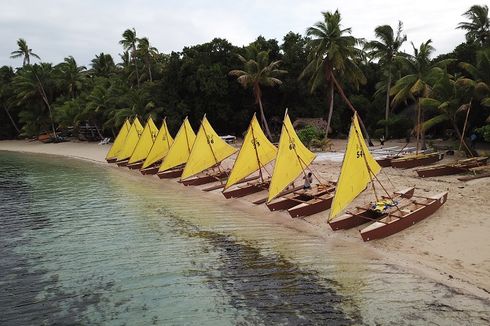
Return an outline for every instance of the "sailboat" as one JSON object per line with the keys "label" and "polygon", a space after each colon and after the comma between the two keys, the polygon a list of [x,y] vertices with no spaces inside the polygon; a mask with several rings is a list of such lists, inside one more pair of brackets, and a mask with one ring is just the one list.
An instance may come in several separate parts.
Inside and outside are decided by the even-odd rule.
{"label": "sailboat", "polygon": [[[223,169],[220,165],[221,162],[236,152],[238,150],[220,138],[210,124],[205,115],[204,115],[186,164],[181,176],[181,182],[185,185],[199,185],[215,181],[220,181],[228,176],[229,170]],[[205,175],[196,176],[200,173],[211,168]]]}
{"label": "sailboat", "polygon": [[157,173],[159,178],[176,178],[182,175],[184,165],[188,160],[191,149],[194,143],[196,136],[189,122],[187,116],[178,131],[173,143],[161,164]]}
{"label": "sailboat", "polygon": [[130,124],[129,119],[126,119],[118,133],[118,134],[115,139],[113,144],[107,154],[105,159],[109,163],[115,163],[117,160],[117,156],[123,147],[127,136],[131,127],[131,122]]}
{"label": "sailboat", "polygon": [[151,117],[149,117],[137,144],[130,158],[129,158],[127,166],[131,169],[139,169],[143,165],[144,161],[148,155],[156,137],[158,130]]}
{"label": "sailboat", "polygon": [[167,154],[174,141],[169,132],[167,127],[166,118],[164,118],[160,130],[159,130],[153,145],[150,151],[141,168],[141,174],[155,174],[157,173],[163,159]]}
{"label": "sailboat", "polygon": [[[230,173],[222,193],[226,198],[241,197],[268,189],[270,182],[270,177],[264,179],[263,170],[267,164],[274,160],[277,154],[277,148],[268,140],[260,126],[255,114],[254,114],[248,128],[242,145]],[[256,177],[248,177],[257,171],[260,174]],[[248,182],[259,178],[258,182]],[[247,182],[245,185],[239,184]]]}
{"label": "sailboat", "polygon": [[[408,188],[389,195],[376,177],[381,168],[369,151],[360,130],[356,112],[349,133],[349,137],[340,175],[337,184],[337,188],[333,201],[328,222],[333,230],[346,229],[361,225],[368,222],[374,222],[360,231],[364,241],[382,238],[400,231],[416,223],[429,216],[446,202],[448,193],[444,192],[430,197],[414,196],[414,188]],[[336,217],[343,210],[366,188],[370,182],[377,200]],[[374,180],[380,184],[387,196],[377,196]]]}
{"label": "sailboat", "polygon": [[143,131],[143,127],[136,116],[132,124],[124,143],[124,144],[121,150],[118,154],[116,164],[119,166],[126,166],[136,146]]}
{"label": "sailboat", "polygon": [[[271,210],[287,209],[289,214],[293,217],[306,216],[314,214],[329,208],[333,197],[332,193],[335,189],[334,185],[330,183],[320,183],[309,189],[303,189],[303,187],[294,187],[293,183],[299,176],[303,174],[304,178],[308,178],[306,170],[315,158],[315,154],[310,151],[302,144],[293,127],[286,110],[283,122],[276,160],[269,188],[269,192],[267,200],[267,206]],[[293,188],[285,190],[288,186]]]}

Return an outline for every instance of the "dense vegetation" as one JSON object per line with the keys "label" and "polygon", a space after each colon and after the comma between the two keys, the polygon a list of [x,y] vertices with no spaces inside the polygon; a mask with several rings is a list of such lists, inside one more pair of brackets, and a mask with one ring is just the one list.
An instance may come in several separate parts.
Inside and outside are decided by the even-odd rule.
{"label": "dense vegetation", "polygon": [[475,5],[463,14],[463,21],[454,27],[466,30],[466,41],[449,53],[431,59],[434,50],[430,40],[414,46],[411,54],[400,52],[400,46],[407,41],[401,21],[395,30],[386,24],[375,29],[376,39],[370,41],[354,38],[350,29],[343,27],[340,12],[324,12],[321,20],[308,29],[305,35],[289,32],[280,42],[260,36],[246,47],[237,47],[218,37],[207,43],[185,48],[180,52],[162,53],[152,46],[147,37],[138,37],[134,29],[125,30],[120,41],[122,48],[118,64],[109,54],[101,53],[92,60],[90,67],[80,67],[72,56],[57,64],[43,62],[32,64],[32,59],[41,59],[22,38],[18,40],[18,49],[12,52],[12,58],[23,58],[23,66],[15,70],[7,65],[0,68],[0,138],[29,137],[50,130],[71,127],[75,130],[86,123],[98,126],[102,134],[112,137],[127,117],[138,116],[144,119],[150,115],[159,122],[166,115],[171,131],[175,132],[184,117],[188,116],[196,129],[204,112],[219,133],[241,135],[255,111],[267,133],[277,136],[286,107],[292,117],[324,117],[334,137],[346,135],[354,108],[358,111],[371,137],[408,137],[418,125],[422,134],[445,136],[453,131],[455,136],[481,130],[482,138],[488,139],[490,95],[490,40],[488,7]]}

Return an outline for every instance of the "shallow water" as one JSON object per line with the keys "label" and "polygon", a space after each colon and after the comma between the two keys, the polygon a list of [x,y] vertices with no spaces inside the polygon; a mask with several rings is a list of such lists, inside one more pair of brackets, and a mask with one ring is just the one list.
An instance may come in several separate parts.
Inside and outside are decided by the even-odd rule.
{"label": "shallow water", "polygon": [[356,324],[437,325],[488,325],[490,321],[489,302],[467,295],[382,262],[363,250],[362,243],[353,245],[321,238],[273,223],[192,194],[186,187],[164,186],[171,181],[151,182],[128,175],[125,171],[85,162],[56,157],[0,152],[0,325],[70,324],[147,325],[244,325],[299,324],[346,325]]}

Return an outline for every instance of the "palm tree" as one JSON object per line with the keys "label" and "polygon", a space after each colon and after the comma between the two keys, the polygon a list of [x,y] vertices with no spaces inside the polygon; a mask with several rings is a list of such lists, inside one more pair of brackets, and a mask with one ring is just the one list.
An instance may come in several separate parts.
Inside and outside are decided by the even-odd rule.
{"label": "palm tree", "polygon": [[228,75],[237,77],[237,81],[245,88],[252,88],[255,99],[255,103],[259,105],[260,113],[263,126],[269,139],[272,140],[272,136],[264,113],[262,101],[262,91],[261,86],[272,87],[283,84],[282,82],[278,77],[288,72],[287,71],[278,69],[281,62],[280,60],[269,62],[269,51],[260,51],[259,53],[255,47],[252,46],[247,48],[247,58],[240,55],[238,55],[239,60],[243,63],[243,70],[231,70]]}
{"label": "palm tree", "polygon": [[[341,29],[341,16],[337,9],[334,13],[328,12],[322,12],[324,20],[316,23],[307,29],[307,36],[311,38],[309,45],[311,49],[308,58],[309,63],[299,77],[300,79],[308,75],[311,87],[310,91],[314,92],[320,85],[324,84],[327,88],[329,95],[329,110],[327,122],[327,133],[330,128],[331,120],[333,112],[334,94],[334,89],[336,88],[345,102],[354,112],[356,111],[345,95],[342,88],[337,80],[337,76],[347,81],[357,88],[367,81],[357,63],[361,51],[354,46],[360,44],[360,40],[350,35],[351,28]],[[369,142],[371,143],[361,119],[361,126],[366,134]]]}
{"label": "palm tree", "polygon": [[96,55],[94,59],[91,60],[91,67],[92,65],[91,73],[96,76],[104,77],[108,77],[115,71],[116,67],[113,59],[111,55],[109,54],[104,54],[103,52],[98,55]]}
{"label": "palm tree", "polygon": [[56,89],[54,74],[54,70],[51,64],[47,63],[42,63],[39,65],[27,66],[26,68],[21,70],[17,76],[13,79],[13,84],[16,89],[16,100],[19,104],[30,105],[41,100],[44,105],[48,109],[49,117],[51,121],[51,127],[54,135],[56,138],[56,129],[54,125],[53,113],[51,105]]}
{"label": "palm tree", "polygon": [[460,22],[456,28],[462,29],[467,31],[466,38],[468,42],[478,41],[482,47],[490,40],[490,23],[488,13],[488,5],[479,6],[481,5],[473,5],[470,9],[462,15],[470,21],[468,22]]}
{"label": "palm tree", "polygon": [[454,80],[454,77],[445,71],[433,85],[430,93],[430,97],[424,97],[420,98],[420,107],[437,109],[438,114],[423,123],[421,128],[424,130],[428,130],[433,127],[442,123],[449,122],[457,134],[463,145],[464,143],[464,149],[468,156],[476,156],[476,152],[469,147],[464,140],[464,137],[460,131],[457,122],[457,114],[469,109],[467,98],[468,94],[467,88],[462,83],[458,83],[458,80]]}
{"label": "palm tree", "polygon": [[129,29],[125,30],[123,34],[122,33],[123,39],[118,42],[122,45],[123,45],[124,50],[130,51],[130,55],[132,60],[135,67],[137,83],[138,87],[140,86],[139,77],[139,73],[137,63],[136,61],[137,53],[136,43],[138,42],[138,38],[137,38],[135,29],[133,28],[134,29]]}
{"label": "palm tree", "polygon": [[[396,59],[400,57],[399,49],[403,43],[407,40],[407,36],[402,34],[403,23],[399,21],[397,32],[395,37],[392,27],[388,25],[384,25],[376,27],[375,34],[378,39],[367,43],[366,45],[366,49],[371,57],[379,59],[379,64],[387,71],[386,94],[385,117],[386,122],[389,118],[390,104],[390,91],[392,80],[392,74],[395,64]],[[388,126],[386,123],[385,128],[385,137],[388,138]]]}
{"label": "palm tree", "polygon": [[77,95],[77,93],[82,87],[84,79],[84,75],[82,73],[86,68],[83,66],[77,66],[76,60],[72,56],[68,56],[70,57],[65,58],[63,62],[57,65],[58,75],[58,79],[60,84],[60,88],[62,88],[66,90],[71,98],[75,98]]}
{"label": "palm tree", "polygon": [[[417,154],[419,149],[419,138],[421,135],[422,143],[422,148],[425,149],[425,132],[421,127],[423,120],[423,112],[420,106],[420,98],[430,96],[431,89],[430,85],[438,79],[444,71],[431,63],[430,56],[434,50],[431,44],[432,42],[430,39],[416,48],[412,42],[412,46],[415,54],[404,59],[403,61],[411,73],[399,79],[391,89],[390,94],[393,98],[391,106],[396,107],[408,99],[413,100],[416,104],[417,117],[415,125],[416,126],[417,148]],[[445,62],[441,62],[443,65]]]}
{"label": "palm tree", "polygon": [[154,79],[152,77],[151,62],[156,55],[158,54],[158,50],[154,47],[150,46],[150,44],[148,38],[144,37],[144,38],[139,39],[138,45],[138,49],[137,50],[139,55],[142,57],[148,71],[148,76],[150,82]]}
{"label": "palm tree", "polygon": [[23,66],[29,65],[30,63],[30,58],[31,56],[36,58],[40,60],[41,58],[36,54],[31,51],[33,50],[29,48],[25,40],[21,38],[16,42],[19,48],[19,49],[15,51],[11,52],[11,54],[10,58],[14,58],[23,57]]}

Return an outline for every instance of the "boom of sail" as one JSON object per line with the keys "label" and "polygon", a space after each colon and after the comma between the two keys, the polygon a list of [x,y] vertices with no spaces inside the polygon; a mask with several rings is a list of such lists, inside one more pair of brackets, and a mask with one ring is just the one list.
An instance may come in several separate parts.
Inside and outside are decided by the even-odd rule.
{"label": "boom of sail", "polygon": [[189,122],[187,116],[179,129],[173,143],[163,161],[159,169],[159,172],[168,170],[172,168],[176,167],[188,161],[190,152],[195,140],[196,136]]}
{"label": "boom of sail", "polygon": [[366,187],[379,172],[381,168],[369,151],[361,132],[357,116],[355,112],[349,133],[348,143],[344,157],[340,175],[338,180],[335,194],[330,211],[329,221],[331,220],[354,200]]}
{"label": "boom of sail", "polygon": [[182,174],[181,179],[186,179],[199,173],[211,167],[216,165],[233,154],[238,150],[221,139],[212,127],[206,117],[206,115],[204,115],[203,119],[187,162]]}
{"label": "boom of sail", "polygon": [[143,127],[137,117],[135,117],[124,143],[123,147],[119,153],[117,157],[118,161],[126,160],[130,158],[139,140],[140,136],[143,131]]}
{"label": "boom of sail", "polygon": [[277,154],[277,148],[268,140],[260,126],[255,114],[254,114],[248,128],[242,145],[235,161],[224,189],[225,190],[237,183],[256,171],[262,168],[273,160],[274,160]]}
{"label": "boom of sail", "polygon": [[304,173],[305,168],[315,159],[315,154],[308,150],[303,144],[297,135],[286,111],[282,127],[278,150],[277,156],[269,189],[268,202],[269,202],[277,196],[302,173]]}
{"label": "boom of sail", "polygon": [[137,144],[128,162],[130,164],[141,161],[146,159],[151,148],[152,147],[157,134],[158,130],[151,117],[149,117],[141,135]]}
{"label": "boom of sail", "polygon": [[108,152],[106,156],[106,160],[117,158],[119,152],[120,152],[124,145],[127,136],[131,127],[131,122],[130,124],[129,119],[126,119],[119,132],[115,139],[113,144]]}
{"label": "boom of sail", "polygon": [[162,125],[150,150],[148,154],[142,167],[142,169],[146,168],[151,165],[163,159],[167,154],[174,141],[169,132],[166,122],[166,118],[163,119]]}

